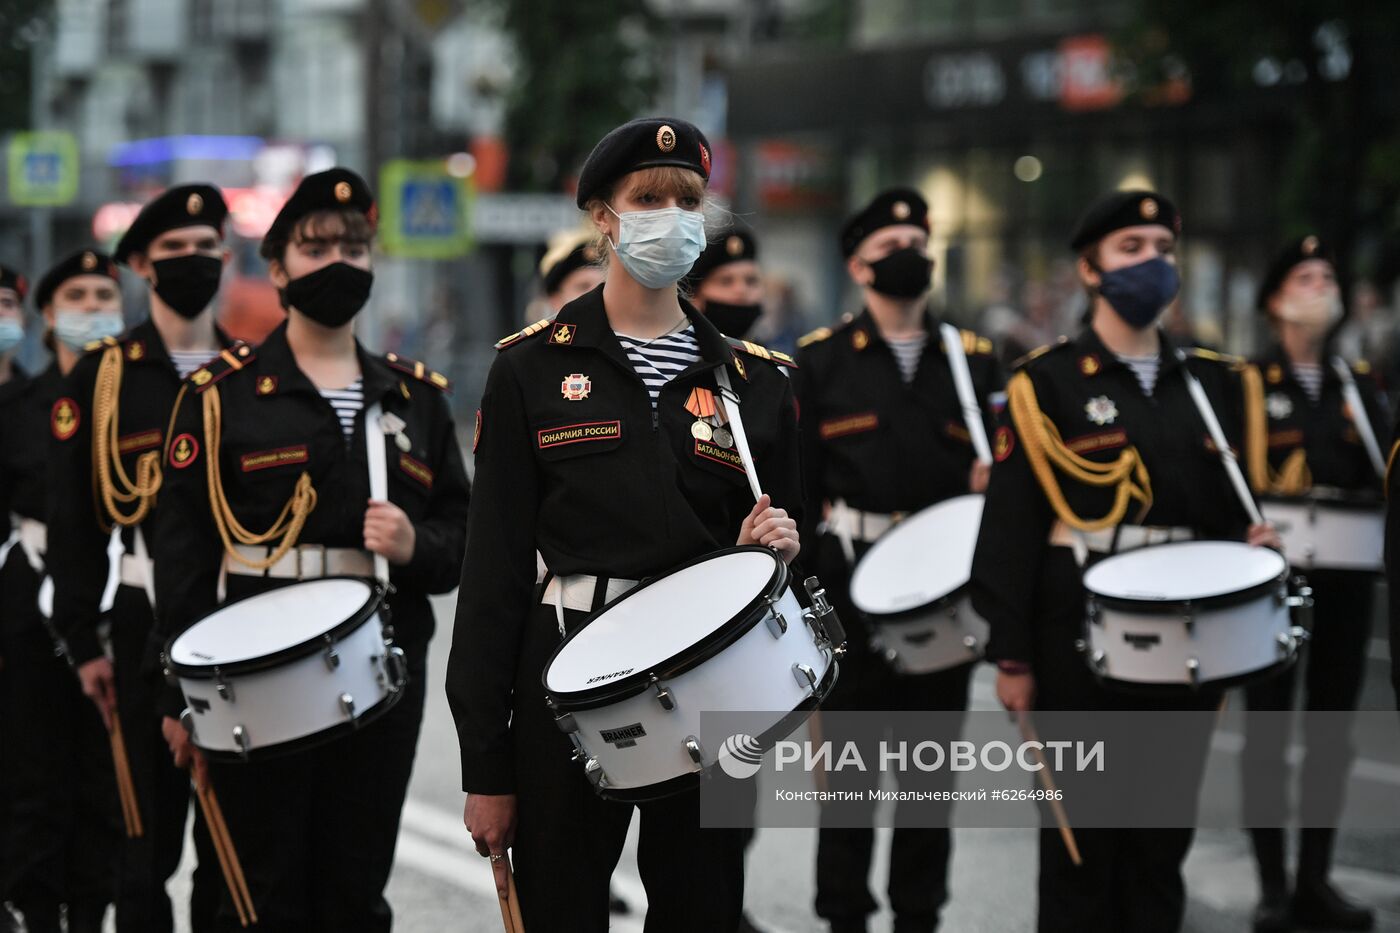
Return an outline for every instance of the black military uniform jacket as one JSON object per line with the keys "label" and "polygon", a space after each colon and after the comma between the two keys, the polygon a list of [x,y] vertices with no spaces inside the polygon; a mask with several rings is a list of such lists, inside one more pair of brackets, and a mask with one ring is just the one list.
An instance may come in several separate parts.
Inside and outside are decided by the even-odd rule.
{"label": "black military uniform jacket", "polygon": [[[102,652],[97,635],[100,602],[110,573],[107,548],[112,520],[101,502],[93,446],[94,392],[102,359],[111,346],[120,347],[122,365],[117,416],[117,449],[124,471],[135,480],[139,458],[162,449],[181,379],[153,322],[148,319],[131,329],[123,338],[105,340],[93,345],[70,372],[60,398],[54,402],[50,418],[53,462],[52,510],[49,517],[48,568],[54,582],[54,625],[67,640],[75,664],[97,657]],[[139,525],[149,548],[160,530],[163,495],[158,491],[149,512]],[[126,529],[122,535],[129,554],[133,551],[133,531]],[[124,514],[133,514],[136,502],[119,505]],[[232,342],[221,332],[217,332],[218,343],[227,348]]]}
{"label": "black military uniform jacket", "polygon": [[[975,457],[937,321],[931,313],[924,316],[928,337],[913,383],[906,386],[892,351],[867,310],[849,322],[810,334],[798,356],[799,368],[794,377],[801,413],[803,475],[808,499],[804,513],[811,524],[820,519],[822,501],[842,499],[852,508],[879,513],[910,512],[968,491],[969,473]],[[963,330],[963,344],[975,392],[985,411],[987,396],[1002,386],[990,341]],[[984,425],[990,438],[995,425],[987,418]]]}
{"label": "black military uniform jacket", "polygon": [[[363,524],[370,493],[365,430],[373,430],[387,447],[388,498],[405,512],[415,528],[415,553],[407,565],[390,567],[392,621],[398,643],[408,653],[411,667],[421,664],[435,624],[427,596],[453,589],[463,556],[470,488],[444,391],[447,380],[410,361],[370,354],[356,344],[363,382],[364,408],[357,414],[353,437],[348,445],[336,412],[296,364],[283,323],[235,369],[219,359],[191,376],[167,445],[163,505],[168,515],[154,548],[160,637],[165,643],[217,607],[217,584],[225,548],[213,520],[206,459],[217,455],[224,496],[241,526],[257,533],[271,527],[291,498],[302,472],[308,473],[317,497],[297,543],[364,549]],[[231,601],[294,582],[229,573],[226,598]],[[366,412],[377,400],[386,414],[400,417],[409,447],[406,451],[377,425],[366,426]],[[210,388],[217,388],[221,409],[219,450],[208,450],[204,399]],[[178,697],[169,694],[166,713],[177,714]]]}
{"label": "black military uniform jacket", "polygon": [[489,374],[478,417],[476,479],[447,686],[462,748],[464,789],[480,793],[508,793],[514,788],[510,723],[513,685],[526,622],[536,604],[536,548],[552,573],[643,579],[712,551],[733,546],[754,501],[736,450],[691,436],[696,418],[685,407],[692,389],[702,387],[718,393],[715,371],[724,366],[741,401],[742,415],[762,485],[777,507],[800,513],[796,410],[790,383],[768,350],[726,338],[687,302],[681,305],[694,326],[702,358],[661,388],[655,422],[648,393],[608,323],[601,286],[564,307],[552,322],[541,322],[497,344],[502,349]]}
{"label": "black military uniform jacket", "polygon": [[[1324,352],[1322,366],[1323,379],[1320,399],[1314,403],[1295,375],[1282,348],[1276,346],[1254,363],[1259,375],[1263,411],[1260,420],[1266,426],[1262,437],[1247,439],[1252,446],[1263,440],[1272,480],[1280,480],[1285,466],[1301,450],[1313,485],[1353,490],[1380,491],[1381,485],[1343,398],[1342,382],[1332,366],[1331,355]],[[1384,401],[1366,364],[1353,366],[1353,376],[1383,457],[1387,451],[1389,418],[1384,409]],[[1301,494],[1305,489],[1272,489],[1256,480],[1257,493]]]}
{"label": "black military uniform jacket", "polygon": [[[1189,527],[1201,538],[1242,539],[1249,524],[1180,371],[1184,364],[1200,381],[1232,446],[1237,446],[1241,421],[1240,364],[1206,351],[1190,351],[1183,364],[1164,333],[1161,337],[1163,349],[1153,396],[1145,396],[1133,371],[1106,348],[1091,327],[1074,339],[1030,355],[1008,385],[1008,408],[993,440],[994,464],[973,565],[971,591],[974,607],[991,624],[988,659],[1032,662],[1038,637],[1062,637],[1038,630],[1038,622],[1065,593],[1082,597],[1076,572],[1072,581],[1054,579],[1063,564],[1049,562],[1049,536],[1057,516],[1027,453],[1027,439],[1013,414],[1023,378],[1033,388],[1039,407],[1069,451],[1091,463],[1110,463],[1133,449],[1139,454],[1147,483],[1133,470],[1134,484],[1150,487],[1151,505],[1143,515],[1141,501],[1130,498],[1122,522],[1148,525]],[[1056,470],[1055,479],[1070,511],[1084,520],[1097,519],[1112,513],[1117,486],[1091,486]]]}
{"label": "black military uniform jacket", "polygon": [[[16,370],[12,378],[0,386],[0,527],[6,536],[12,531],[11,516],[46,522],[49,487],[48,439],[50,431],[49,420],[54,401],[59,397],[63,378],[55,362],[35,378]],[[42,624],[37,607],[37,577],[25,570],[6,577],[6,585],[0,587],[0,633],[10,635],[32,630]],[[17,543],[6,561],[28,563]],[[31,577],[23,587],[17,582],[26,577]]]}

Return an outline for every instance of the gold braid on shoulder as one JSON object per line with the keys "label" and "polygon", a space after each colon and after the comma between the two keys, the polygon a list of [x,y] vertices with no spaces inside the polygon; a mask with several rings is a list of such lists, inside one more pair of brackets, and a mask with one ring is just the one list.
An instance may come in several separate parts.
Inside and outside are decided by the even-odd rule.
{"label": "gold braid on shoulder", "polygon": [[1269,463],[1266,405],[1262,378],[1257,366],[1247,365],[1241,373],[1245,403],[1246,461],[1251,485],[1256,493],[1289,496],[1303,495],[1314,485],[1306,459],[1306,452],[1301,446],[1290,453],[1276,473]]}
{"label": "gold braid on shoulder", "polygon": [[[95,482],[102,504],[98,519],[104,530],[111,530],[103,515],[119,526],[132,526],[141,522],[149,512],[162,481],[159,449],[141,454],[137,459],[134,482],[122,464],[119,440],[119,402],[123,368],[122,346],[116,345],[107,348],[103,353],[96,376],[93,403],[92,456]],[[134,504],[134,510],[127,512],[122,508]]]}
{"label": "gold braid on shoulder", "polygon": [[[270,528],[261,534],[250,532],[239,523],[223,491],[219,462],[221,438],[221,401],[217,387],[211,386],[202,392],[207,476],[211,510],[218,531],[230,558],[253,569],[264,570],[276,563],[296,544],[307,518],[316,506],[317,496],[308,472],[303,471],[298,479],[293,493]],[[280,537],[280,541],[266,559],[251,560],[236,552],[236,543],[248,546],[263,545]]]}
{"label": "gold braid on shoulder", "polygon": [[[1131,500],[1141,503],[1138,519],[1145,515],[1153,503],[1153,495],[1147,470],[1136,447],[1128,446],[1113,463],[1099,463],[1078,455],[1064,444],[1057,428],[1041,410],[1030,377],[1023,371],[1011,378],[1007,388],[1009,408],[1031,467],[1048,500],[1060,520],[1075,530],[1094,532],[1123,522]],[[1107,514],[1099,518],[1086,518],[1073,513],[1055,475],[1056,468],[1074,481],[1093,487],[1116,487],[1114,504]]]}

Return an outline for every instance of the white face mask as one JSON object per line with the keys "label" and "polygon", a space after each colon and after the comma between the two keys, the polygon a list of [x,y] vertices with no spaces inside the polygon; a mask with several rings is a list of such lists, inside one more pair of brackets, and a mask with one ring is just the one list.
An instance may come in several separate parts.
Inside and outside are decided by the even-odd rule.
{"label": "white face mask", "polygon": [[124,329],[124,321],[120,312],[112,311],[89,312],[69,309],[55,309],[54,318],[54,333],[57,339],[76,352],[81,352],[88,343],[107,337],[115,337],[121,334]]}
{"label": "white face mask", "polygon": [[15,348],[24,339],[24,327],[20,320],[9,318],[0,318],[0,354],[4,354]]}
{"label": "white face mask", "polygon": [[1327,329],[1342,317],[1343,308],[1338,291],[1329,290],[1312,296],[1287,302],[1281,301],[1277,309],[1278,317],[1282,320],[1319,331]]}
{"label": "white face mask", "polygon": [[634,279],[647,288],[660,289],[672,285],[689,272],[706,245],[703,213],[673,207],[647,211],[613,212],[620,220],[618,241],[612,245],[624,268]]}

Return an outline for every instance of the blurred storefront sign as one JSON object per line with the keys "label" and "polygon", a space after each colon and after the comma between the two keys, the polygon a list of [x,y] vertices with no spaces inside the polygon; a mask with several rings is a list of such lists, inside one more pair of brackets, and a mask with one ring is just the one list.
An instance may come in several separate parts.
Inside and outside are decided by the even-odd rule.
{"label": "blurred storefront sign", "polygon": [[422,161],[399,159],[386,162],[380,176],[379,229],[381,246],[387,254],[414,259],[449,259],[468,255],[474,244],[472,225],[473,201],[472,179],[452,173],[444,160]]}
{"label": "blurred storefront sign", "polygon": [[778,212],[831,209],[839,206],[841,189],[839,167],[830,147],[802,144],[781,140],[765,140],[758,145],[755,169],[759,203],[764,210]]}
{"label": "blurred storefront sign", "polygon": [[34,131],[14,134],[8,145],[8,186],[11,203],[26,207],[56,207],[70,204],[78,193],[80,164],[77,142],[71,133],[57,131]]}
{"label": "blurred storefront sign", "polygon": [[474,206],[473,229],[477,240],[486,243],[527,245],[541,243],[560,230],[577,226],[581,214],[572,197],[565,195],[518,193],[480,194]]}

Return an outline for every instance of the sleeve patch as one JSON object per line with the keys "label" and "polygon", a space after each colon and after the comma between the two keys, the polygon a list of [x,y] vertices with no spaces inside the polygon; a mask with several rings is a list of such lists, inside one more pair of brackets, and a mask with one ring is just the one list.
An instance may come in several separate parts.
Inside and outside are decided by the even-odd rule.
{"label": "sleeve patch", "polygon": [[472,452],[475,453],[480,442],[482,427],[482,410],[478,408],[476,411],[472,445]]}
{"label": "sleeve patch", "polygon": [[399,464],[401,470],[428,489],[433,487],[434,472],[426,465],[405,453],[400,453]]}
{"label": "sleeve patch", "polygon": [[245,454],[240,457],[240,469],[245,473],[280,466],[306,463],[309,458],[307,445],[297,445]]}
{"label": "sleeve patch", "polygon": [[1008,459],[1014,449],[1015,443],[1014,434],[1010,427],[1003,425],[996,431],[994,442],[994,458],[996,462],[1003,462]]}
{"label": "sleeve patch", "polygon": [[177,469],[184,469],[194,463],[198,456],[199,450],[199,443],[192,433],[182,433],[172,440],[169,450],[169,461],[171,466]]}
{"label": "sleeve patch", "polygon": [[81,422],[80,408],[72,398],[64,397],[55,401],[51,410],[51,428],[53,436],[60,441],[65,441],[69,439],[76,433]]}

